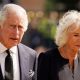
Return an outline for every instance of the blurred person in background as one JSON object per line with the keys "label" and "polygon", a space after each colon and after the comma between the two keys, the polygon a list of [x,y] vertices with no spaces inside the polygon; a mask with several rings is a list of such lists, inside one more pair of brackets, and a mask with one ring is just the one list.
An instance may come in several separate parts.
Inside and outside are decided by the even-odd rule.
{"label": "blurred person in background", "polygon": [[38,62],[37,78],[37,80],[80,80],[80,14],[79,12],[75,10],[71,10],[71,11],[66,12],[60,20],[57,28],[55,40],[56,44],[58,47],[52,49],[44,53],[42,53],[39,55]]}
{"label": "blurred person in background", "polygon": [[43,41],[43,37],[42,36],[37,29],[39,20],[41,20],[39,18],[35,17],[35,19],[34,17],[30,23],[29,22],[28,29],[24,35],[22,41],[23,44],[25,44],[33,49],[34,49],[39,45],[41,44],[41,41]]}
{"label": "blurred person in background", "polygon": [[[40,18],[37,17],[33,18],[31,22],[30,22],[28,27],[29,27],[25,34],[24,35],[22,41],[23,44],[25,44],[33,49],[37,51],[38,55],[40,52],[45,52],[48,48],[52,47],[51,44],[53,45],[51,41],[50,43],[50,39],[48,39],[43,36],[44,34],[39,31],[38,29],[40,26],[39,22],[41,21],[41,18]],[[46,32],[47,32],[47,30],[43,31]],[[41,26],[44,27],[45,27],[45,26]],[[50,27],[49,25],[48,27]],[[41,28],[40,30],[42,30]],[[46,26],[46,27],[47,27],[48,26]],[[48,37],[48,36],[47,35],[47,37]]]}
{"label": "blurred person in background", "polygon": [[36,52],[30,48],[20,43],[24,34],[28,27],[28,20],[26,10],[20,6],[15,4],[7,4],[3,6],[0,12],[0,80],[35,80],[36,72],[35,74],[36,70],[35,72],[36,61],[37,57],[36,59]]}

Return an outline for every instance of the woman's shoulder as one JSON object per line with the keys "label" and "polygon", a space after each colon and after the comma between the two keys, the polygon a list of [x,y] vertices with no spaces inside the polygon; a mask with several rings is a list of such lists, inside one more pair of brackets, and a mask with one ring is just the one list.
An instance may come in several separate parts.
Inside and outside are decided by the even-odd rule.
{"label": "woman's shoulder", "polygon": [[54,56],[59,54],[59,51],[57,47],[55,48],[53,48],[43,53],[39,53],[41,54],[38,56],[43,57],[47,57]]}
{"label": "woman's shoulder", "polygon": [[49,50],[44,53],[46,55],[53,55],[57,53],[59,53],[59,51],[57,47],[53,48]]}

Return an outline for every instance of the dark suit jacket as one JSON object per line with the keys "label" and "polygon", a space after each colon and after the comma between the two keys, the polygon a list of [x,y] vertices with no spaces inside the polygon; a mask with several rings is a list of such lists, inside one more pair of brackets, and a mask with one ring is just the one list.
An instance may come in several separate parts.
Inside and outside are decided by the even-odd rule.
{"label": "dark suit jacket", "polygon": [[[20,43],[19,45],[18,43],[18,49],[19,59],[20,73],[20,80],[35,80],[36,75],[35,71],[36,72],[35,68],[36,70],[35,66],[36,68],[36,61],[37,57],[36,56],[36,52],[30,48]],[[3,80],[2,77],[0,77],[0,80]],[[0,72],[0,76],[2,75]]]}
{"label": "dark suit jacket", "polygon": [[68,60],[61,57],[61,56],[57,48],[55,48],[51,50],[44,53],[41,53],[39,56],[38,61],[38,65],[37,76],[37,80],[59,80],[59,78],[58,74],[60,70],[61,70],[64,65],[68,63]]}

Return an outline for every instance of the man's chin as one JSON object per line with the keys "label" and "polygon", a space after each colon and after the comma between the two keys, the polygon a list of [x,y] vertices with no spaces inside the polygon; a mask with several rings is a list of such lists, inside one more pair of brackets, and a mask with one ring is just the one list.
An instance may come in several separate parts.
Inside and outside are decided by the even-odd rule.
{"label": "man's chin", "polygon": [[7,47],[10,48],[18,45],[18,43],[14,44]]}

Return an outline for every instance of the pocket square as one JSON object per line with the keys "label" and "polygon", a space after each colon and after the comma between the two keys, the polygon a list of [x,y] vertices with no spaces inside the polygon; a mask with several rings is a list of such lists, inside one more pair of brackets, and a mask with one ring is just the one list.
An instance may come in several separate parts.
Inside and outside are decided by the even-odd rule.
{"label": "pocket square", "polygon": [[34,71],[33,70],[29,70],[29,76],[32,77],[34,76]]}

